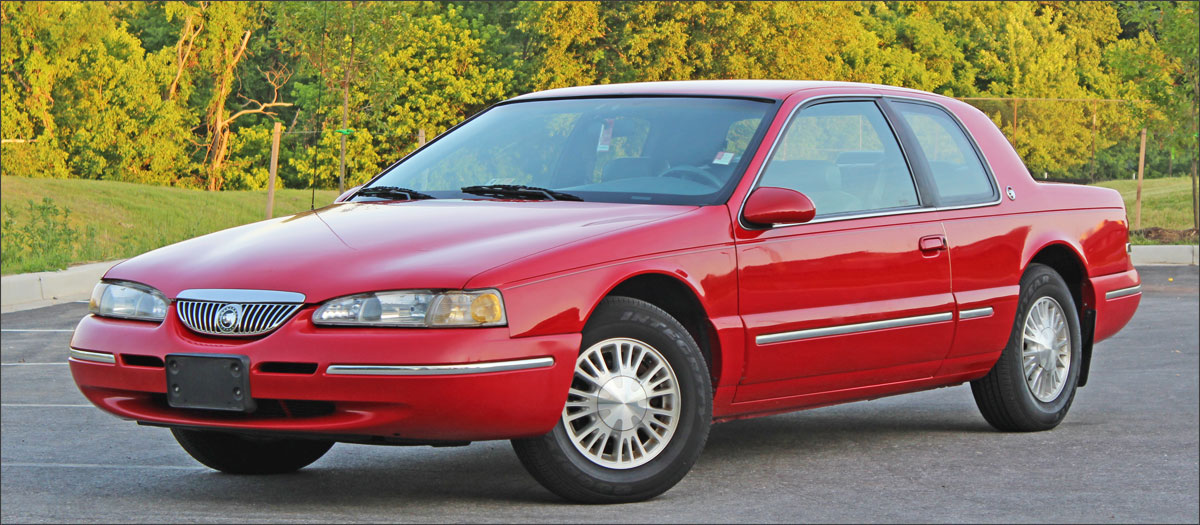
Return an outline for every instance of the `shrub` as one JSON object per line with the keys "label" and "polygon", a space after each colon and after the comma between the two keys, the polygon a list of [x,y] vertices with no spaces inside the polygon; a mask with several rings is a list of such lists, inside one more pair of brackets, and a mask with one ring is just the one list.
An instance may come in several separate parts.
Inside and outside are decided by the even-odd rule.
{"label": "shrub", "polygon": [[28,200],[28,214],[20,214],[12,206],[5,206],[3,210],[4,219],[0,226],[0,261],[6,273],[16,273],[64,269],[72,262],[87,258],[91,253],[91,240],[95,238],[95,228],[89,225],[83,233],[70,224],[70,208],[57,206],[51,198],[45,196],[41,203]]}

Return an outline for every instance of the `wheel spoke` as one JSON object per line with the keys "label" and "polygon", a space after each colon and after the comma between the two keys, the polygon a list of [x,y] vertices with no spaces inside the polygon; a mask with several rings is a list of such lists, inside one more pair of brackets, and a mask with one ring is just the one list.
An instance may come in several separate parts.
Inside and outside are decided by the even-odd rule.
{"label": "wheel spoke", "polygon": [[[655,397],[657,394],[656,390],[658,386],[663,384],[671,379],[669,375],[664,375],[660,378],[646,384],[646,390],[648,391],[649,397]],[[673,389],[668,393],[672,394],[674,393]]]}
{"label": "wheel spoke", "polygon": [[1066,386],[1071,364],[1071,342],[1067,314],[1056,300],[1049,296],[1041,296],[1030,306],[1025,316],[1023,330],[1022,365],[1028,390],[1039,401],[1048,403],[1056,400]]}
{"label": "wheel spoke", "polygon": [[599,371],[594,363],[588,358],[584,358],[577,363],[576,370],[576,376],[580,377],[598,387],[602,383],[601,379],[604,375]]}
{"label": "wheel spoke", "polygon": [[648,354],[648,352],[643,348],[639,346],[637,348],[639,352],[636,361],[632,364],[631,368],[634,376],[638,376],[636,372],[640,367],[642,363]]}
{"label": "wheel spoke", "polygon": [[[666,359],[653,347],[632,339],[614,338],[597,343],[582,352],[576,362],[576,383],[568,392],[568,399],[562,416],[567,434],[577,450],[592,462],[602,466],[621,469],[632,468],[648,462],[660,453],[671,438],[679,422],[680,402],[676,376]],[[605,405],[599,405],[602,392]]]}

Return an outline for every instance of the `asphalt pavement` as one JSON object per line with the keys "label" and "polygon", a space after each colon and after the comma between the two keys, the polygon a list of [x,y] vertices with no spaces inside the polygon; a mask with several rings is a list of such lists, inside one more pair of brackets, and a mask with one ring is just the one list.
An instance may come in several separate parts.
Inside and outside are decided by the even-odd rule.
{"label": "asphalt pavement", "polygon": [[714,426],[706,450],[690,474],[671,491],[646,503],[606,506],[576,506],[559,501],[524,472],[507,442],[483,442],[460,448],[384,447],[339,444],[315,464],[295,474],[264,477],[227,476],[198,466],[174,441],[168,430],[141,426],[112,417],[89,405],[73,384],[65,360],[71,329],[86,312],[86,304],[74,303],[1,315],[0,522],[340,522],[359,521],[516,522],[1199,522],[1198,387],[1200,381],[1197,267],[1141,267],[1144,294],[1138,314],[1122,332],[1096,347],[1089,385],[1080,391],[1066,420],[1054,431],[1019,434],[994,432],[978,413],[967,385]]}

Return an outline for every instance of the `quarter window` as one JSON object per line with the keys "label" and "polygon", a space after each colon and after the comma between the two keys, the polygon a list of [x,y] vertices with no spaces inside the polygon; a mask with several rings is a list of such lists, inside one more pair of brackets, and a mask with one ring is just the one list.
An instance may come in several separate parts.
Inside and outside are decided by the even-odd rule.
{"label": "quarter window", "polygon": [[963,131],[953,119],[941,109],[924,104],[892,101],[892,106],[896,109],[915,135],[918,145],[928,164],[934,188],[941,205],[958,205],[988,202],[996,198],[995,189],[979,157]]}
{"label": "quarter window", "polygon": [[813,201],[818,217],[831,215],[916,206],[918,201],[912,177],[896,138],[880,110],[873,101],[824,103],[804,109],[791,120],[778,143],[760,181],[760,185],[788,188],[803,193]]}

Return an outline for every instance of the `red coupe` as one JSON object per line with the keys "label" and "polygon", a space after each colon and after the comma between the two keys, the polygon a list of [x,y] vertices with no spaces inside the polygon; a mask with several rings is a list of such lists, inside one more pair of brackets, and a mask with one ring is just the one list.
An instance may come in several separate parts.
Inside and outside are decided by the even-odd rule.
{"label": "red coupe", "polygon": [[549,90],[506,100],[467,120],[324,208],[217,232],[143,254],[113,267],[98,286],[70,344],[70,369],[82,393],[95,405],[120,417],[170,429],[187,453],[216,470],[248,474],[292,472],[314,462],[336,442],[388,445],[453,445],[509,438],[523,465],[548,489],[573,502],[623,502],[651,498],[678,483],[700,455],[712,423],[971,382],[972,392],[986,422],[1003,431],[1042,431],[1059,425],[1089,374],[1092,348],[1127,324],[1140,302],[1140,281],[1128,255],[1126,214],[1118,192],[1095,187],[1037,183],[989,116],[958,100],[903,88],[849,83],[784,81],[695,81],[596,86]]}

